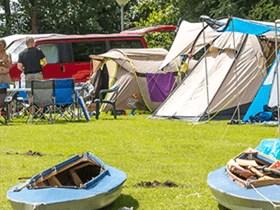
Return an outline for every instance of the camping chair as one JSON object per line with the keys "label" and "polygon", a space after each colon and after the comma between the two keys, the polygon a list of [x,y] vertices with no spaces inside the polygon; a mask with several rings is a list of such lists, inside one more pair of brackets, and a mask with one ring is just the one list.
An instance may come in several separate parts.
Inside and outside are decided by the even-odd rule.
{"label": "camping chair", "polygon": [[54,105],[55,95],[54,88],[55,90],[55,81],[53,80],[32,80],[31,83],[31,92],[32,100],[30,108],[32,110],[32,114],[30,118],[31,119],[28,119],[27,123],[31,122],[36,124],[39,121],[44,119],[53,123],[51,106]]}
{"label": "camping chair", "polygon": [[55,82],[55,103],[54,110],[55,114],[54,119],[55,122],[60,118],[62,117],[67,120],[70,121],[75,121],[75,112],[74,114],[75,108],[75,99],[76,97],[74,88],[75,86],[75,80],[72,78],[68,79],[56,79]]}
{"label": "camping chair", "polygon": [[[3,87],[0,87],[0,122],[3,124],[7,125],[7,123],[10,117],[9,104],[11,103],[12,99],[12,97],[10,96],[7,97],[7,88]],[[2,118],[4,119],[3,121],[1,120]]]}
{"label": "camping chair", "polygon": [[26,92],[22,91],[18,91],[16,97],[16,104],[15,113],[13,113],[13,115],[19,117],[17,118],[22,118],[26,116],[30,116],[32,111],[30,110],[29,105],[29,98]]}
{"label": "camping chair", "polygon": [[[113,88],[108,90],[109,89],[104,89],[99,92],[99,99],[95,99],[94,102],[96,105],[96,119],[98,119],[100,114],[100,109],[99,111],[100,104],[107,103],[112,105],[113,106],[113,110],[114,118],[117,119],[116,114],[116,109],[115,105],[117,98],[118,94],[118,90],[120,86],[121,85],[117,85],[117,86]],[[115,96],[114,100],[104,100],[105,97],[107,93],[114,93],[115,95]]]}
{"label": "camping chair", "polygon": [[9,88],[9,87],[8,83],[3,83],[5,84],[0,84],[0,88]]}

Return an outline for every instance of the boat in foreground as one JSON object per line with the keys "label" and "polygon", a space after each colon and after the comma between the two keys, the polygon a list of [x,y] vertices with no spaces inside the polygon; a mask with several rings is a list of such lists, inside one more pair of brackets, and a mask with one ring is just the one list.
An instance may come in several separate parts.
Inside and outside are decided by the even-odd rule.
{"label": "boat in foreground", "polygon": [[99,209],[108,205],[116,200],[121,195],[122,185],[126,180],[126,173],[120,170],[105,164],[102,161],[92,154],[88,152],[81,155],[77,155],[40,173],[29,179],[26,182],[18,184],[7,191],[7,197],[10,202],[13,209],[16,210],[22,209],[27,210],[81,210],[87,209],[88,210]]}
{"label": "boat in foreground", "polygon": [[207,181],[213,195],[219,204],[233,210],[261,210],[280,209],[280,163],[279,161],[256,150],[249,148],[249,149],[229,161],[227,165],[209,173]]}

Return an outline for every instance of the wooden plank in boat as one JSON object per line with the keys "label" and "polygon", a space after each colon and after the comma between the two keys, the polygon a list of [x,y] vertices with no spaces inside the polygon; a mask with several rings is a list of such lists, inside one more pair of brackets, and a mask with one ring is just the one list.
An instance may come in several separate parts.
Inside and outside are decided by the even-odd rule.
{"label": "wooden plank in boat", "polygon": [[238,158],[234,161],[241,166],[258,166],[257,162],[254,160],[250,160],[240,159]]}
{"label": "wooden plank in boat", "polygon": [[57,176],[53,176],[49,178],[48,181],[51,187],[52,186],[56,186],[61,187],[62,185],[58,179],[55,177]]}
{"label": "wooden plank in boat", "polygon": [[26,180],[23,184],[13,191],[19,191],[28,185],[28,184],[30,180]]}

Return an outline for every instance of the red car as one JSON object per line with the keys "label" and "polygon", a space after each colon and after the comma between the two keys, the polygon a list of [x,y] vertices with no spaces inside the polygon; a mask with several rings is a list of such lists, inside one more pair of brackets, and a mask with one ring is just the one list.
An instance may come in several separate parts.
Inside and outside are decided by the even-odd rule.
{"label": "red car", "polygon": [[[124,31],[118,34],[105,34],[75,35],[57,35],[48,37],[34,37],[35,41],[35,47],[40,48],[46,56],[48,64],[43,69],[43,73],[44,79],[67,78],[74,78],[76,82],[86,82],[90,74],[91,65],[89,55],[95,55],[107,52],[109,50],[115,48],[148,48],[145,41],[141,34],[155,31],[170,30],[175,30],[176,26],[160,26],[158,27],[150,27],[146,29],[130,30]],[[26,47],[24,38],[13,41],[8,47],[6,51],[11,54],[13,63],[10,71],[10,75],[13,81],[20,78],[21,71],[17,70],[18,54]]]}

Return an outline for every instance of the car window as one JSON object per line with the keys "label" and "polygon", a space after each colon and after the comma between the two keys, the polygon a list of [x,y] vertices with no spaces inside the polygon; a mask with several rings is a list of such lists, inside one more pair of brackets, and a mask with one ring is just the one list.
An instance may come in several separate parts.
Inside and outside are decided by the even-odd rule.
{"label": "car window", "polygon": [[55,44],[40,44],[42,45],[38,45],[37,48],[38,48],[43,52],[46,57],[48,65],[49,64],[54,64],[59,63],[58,46]]}
{"label": "car window", "polygon": [[143,44],[142,44],[141,40],[110,40],[110,47],[111,49],[118,48],[143,48]]}
{"label": "car window", "polygon": [[74,57],[74,62],[89,62],[90,60],[89,55],[96,54],[94,55],[100,54],[106,52],[106,46],[105,41],[84,41],[80,42],[73,42],[72,45]]}
{"label": "car window", "polygon": [[17,41],[15,42],[9,46],[6,50],[6,52],[11,54],[12,59],[12,63],[17,63],[18,61],[19,53],[23,51],[26,47],[25,41]]}

